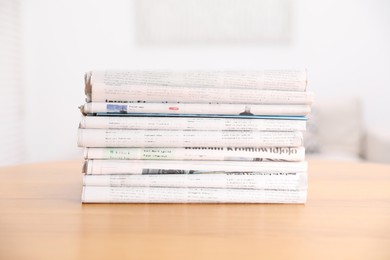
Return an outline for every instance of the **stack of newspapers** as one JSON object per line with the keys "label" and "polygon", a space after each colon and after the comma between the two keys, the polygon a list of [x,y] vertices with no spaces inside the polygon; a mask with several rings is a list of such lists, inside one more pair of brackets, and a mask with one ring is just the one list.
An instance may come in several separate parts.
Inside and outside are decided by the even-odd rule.
{"label": "stack of newspapers", "polygon": [[85,74],[86,103],[80,107],[82,114],[78,135],[78,145],[85,148],[85,156],[82,202],[87,203],[305,203],[307,196],[307,165],[302,135],[306,128],[306,115],[310,113],[313,94],[306,91],[307,81],[307,70],[264,70],[260,71],[193,71],[181,72],[159,71],[93,71]]}

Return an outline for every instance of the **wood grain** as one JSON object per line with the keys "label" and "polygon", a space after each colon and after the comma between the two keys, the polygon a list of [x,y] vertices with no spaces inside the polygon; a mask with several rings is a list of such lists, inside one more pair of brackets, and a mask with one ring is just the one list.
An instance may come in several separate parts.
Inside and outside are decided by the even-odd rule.
{"label": "wood grain", "polygon": [[317,160],[309,162],[309,192],[307,205],[290,205],[202,204],[198,205],[184,204],[97,204],[88,204],[84,205],[80,203],[82,183],[81,161],[56,162],[0,168],[0,259],[219,259],[390,259],[390,165],[385,165],[366,163],[348,163]]}

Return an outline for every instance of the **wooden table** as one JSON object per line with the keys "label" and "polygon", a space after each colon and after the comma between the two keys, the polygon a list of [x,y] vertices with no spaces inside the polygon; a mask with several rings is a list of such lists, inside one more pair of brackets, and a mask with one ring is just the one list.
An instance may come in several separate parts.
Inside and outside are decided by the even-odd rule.
{"label": "wooden table", "polygon": [[348,163],[325,161],[310,161],[309,166],[309,192],[307,205],[233,205],[215,204],[211,205],[169,204],[165,205],[151,204],[80,204],[82,182],[81,161],[25,165],[0,169],[0,259],[178,259],[333,259],[390,259],[390,165],[384,165],[365,163]]}

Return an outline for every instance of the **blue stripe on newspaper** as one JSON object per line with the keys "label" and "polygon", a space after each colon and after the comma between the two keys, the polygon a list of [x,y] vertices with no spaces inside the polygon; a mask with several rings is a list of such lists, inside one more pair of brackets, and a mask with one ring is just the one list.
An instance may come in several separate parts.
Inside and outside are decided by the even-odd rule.
{"label": "blue stripe on newspaper", "polygon": [[254,119],[273,119],[296,120],[307,120],[307,117],[303,116],[294,116],[272,115],[241,115],[219,114],[179,114],[159,113],[96,113],[92,114],[87,114],[90,116],[121,116],[126,117],[130,116],[137,117],[192,117],[215,118],[233,118]]}

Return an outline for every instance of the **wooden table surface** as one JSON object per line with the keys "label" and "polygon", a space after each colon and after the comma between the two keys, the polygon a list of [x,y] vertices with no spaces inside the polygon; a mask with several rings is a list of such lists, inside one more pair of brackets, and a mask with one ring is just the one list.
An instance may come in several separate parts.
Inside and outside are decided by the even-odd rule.
{"label": "wooden table surface", "polygon": [[195,259],[383,259],[390,259],[390,165],[321,161],[309,161],[309,192],[307,205],[301,205],[191,204],[80,204],[82,184],[81,161],[69,162],[56,162],[0,168],[0,259]]}

